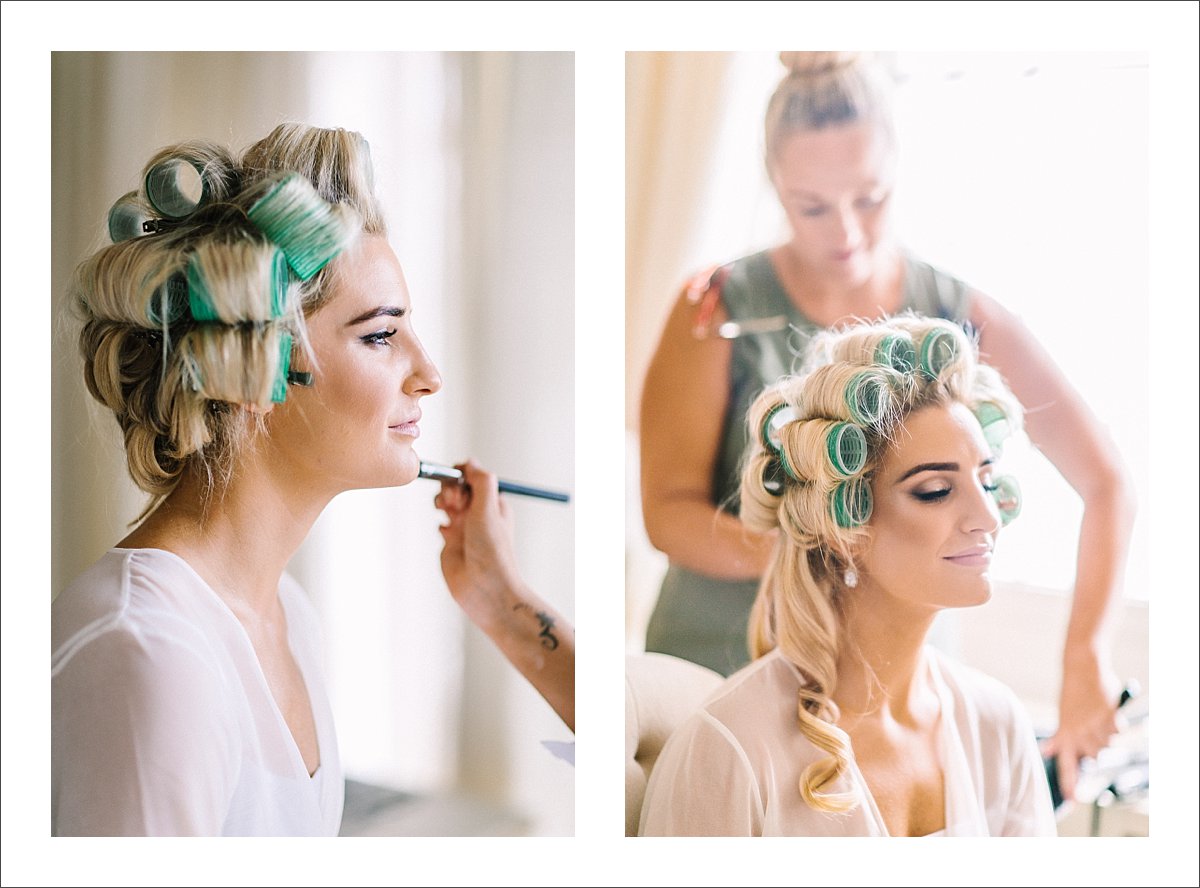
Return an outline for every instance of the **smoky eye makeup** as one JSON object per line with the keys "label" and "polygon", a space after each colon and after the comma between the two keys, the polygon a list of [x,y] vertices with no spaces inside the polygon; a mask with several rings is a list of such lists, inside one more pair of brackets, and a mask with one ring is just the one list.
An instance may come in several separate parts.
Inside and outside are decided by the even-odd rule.
{"label": "smoky eye makeup", "polygon": [[360,341],[369,345],[380,345],[387,344],[387,340],[396,335],[397,331],[395,328],[386,328],[359,337]]}
{"label": "smoky eye makeup", "polygon": [[952,487],[941,483],[925,487],[919,486],[910,493],[914,498],[922,502],[934,502],[943,499],[950,494]]}

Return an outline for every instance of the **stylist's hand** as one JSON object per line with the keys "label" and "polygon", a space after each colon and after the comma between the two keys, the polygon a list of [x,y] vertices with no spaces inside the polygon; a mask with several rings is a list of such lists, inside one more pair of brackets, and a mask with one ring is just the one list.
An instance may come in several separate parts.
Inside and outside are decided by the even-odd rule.
{"label": "stylist's hand", "polygon": [[500,614],[511,591],[522,585],[517,568],[513,540],[513,521],[508,505],[499,494],[497,477],[470,459],[464,464],[456,467],[463,471],[466,485],[445,481],[434,501],[435,506],[446,514],[448,522],[439,529],[445,543],[441,555],[441,568],[452,596],[474,622],[486,630]]}
{"label": "stylist's hand", "polygon": [[1121,723],[1117,710],[1120,693],[1120,683],[1113,672],[1105,666],[1096,652],[1088,651],[1068,654],[1064,662],[1063,682],[1060,698],[1059,726],[1056,734],[1043,744],[1043,755],[1056,755],[1060,789],[1064,799],[1075,799],[1080,760],[1085,757],[1095,757],[1118,731]]}

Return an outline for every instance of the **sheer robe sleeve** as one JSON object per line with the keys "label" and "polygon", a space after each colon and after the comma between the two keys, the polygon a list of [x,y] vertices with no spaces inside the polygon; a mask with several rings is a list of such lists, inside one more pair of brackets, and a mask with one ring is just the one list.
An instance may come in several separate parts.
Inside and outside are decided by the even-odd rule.
{"label": "sheer robe sleeve", "polygon": [[52,675],[52,834],[57,835],[219,835],[229,811],[240,753],[222,678],[204,655],[202,639],[184,632],[158,635],[112,627],[72,649],[54,664]]}
{"label": "sheer robe sleeve", "polygon": [[763,806],[757,780],[743,748],[727,727],[705,710],[694,713],[669,739],[653,769],[643,807],[639,834],[646,836],[755,836],[762,834]]}
{"label": "sheer robe sleeve", "polygon": [[1009,801],[1002,831],[1003,836],[1057,836],[1057,828],[1044,765],[1037,743],[1034,729],[1025,711],[1014,699],[1010,733],[1008,740],[1010,763]]}

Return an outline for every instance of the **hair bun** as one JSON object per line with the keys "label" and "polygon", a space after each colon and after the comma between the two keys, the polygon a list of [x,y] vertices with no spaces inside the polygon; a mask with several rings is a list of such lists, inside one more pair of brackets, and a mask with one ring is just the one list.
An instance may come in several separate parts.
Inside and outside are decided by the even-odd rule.
{"label": "hair bun", "polygon": [[814,76],[829,73],[859,63],[867,54],[861,52],[839,51],[784,51],[779,54],[780,61],[787,68],[790,75],[799,76]]}

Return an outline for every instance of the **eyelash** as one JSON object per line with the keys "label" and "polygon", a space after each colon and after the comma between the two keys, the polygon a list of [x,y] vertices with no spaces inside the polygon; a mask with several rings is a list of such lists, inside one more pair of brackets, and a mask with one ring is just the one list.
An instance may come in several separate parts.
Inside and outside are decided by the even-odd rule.
{"label": "eyelash", "polygon": [[[943,499],[951,493],[952,488],[938,489],[940,490],[921,492],[914,492],[913,496],[917,499],[923,502],[934,502]],[[992,493],[998,490],[998,485],[986,482],[981,485],[986,492]]]}
{"label": "eyelash", "polygon": [[368,345],[388,345],[387,340],[396,334],[397,330],[393,328],[389,328],[384,330],[379,331],[360,337],[361,341]]}
{"label": "eyelash", "polygon": [[914,492],[913,496],[917,499],[923,502],[932,502],[945,498],[951,491],[950,487],[934,491],[922,492]]}

